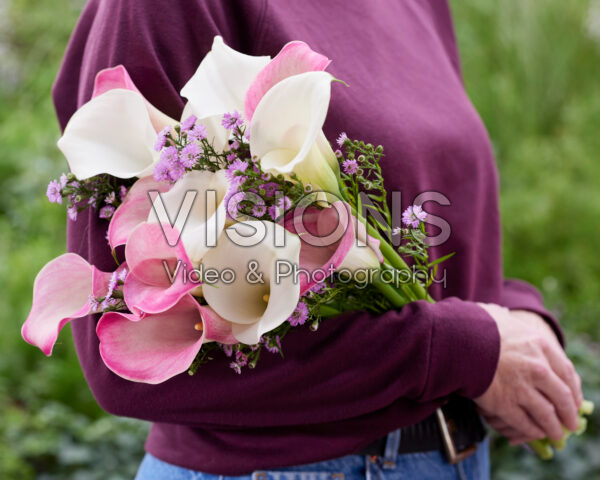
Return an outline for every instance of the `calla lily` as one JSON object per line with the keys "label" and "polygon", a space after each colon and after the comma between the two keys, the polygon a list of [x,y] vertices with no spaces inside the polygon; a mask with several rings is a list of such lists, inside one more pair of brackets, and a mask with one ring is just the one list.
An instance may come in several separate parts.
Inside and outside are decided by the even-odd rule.
{"label": "calla lily", "polygon": [[[300,255],[300,268],[309,274],[300,274],[301,290],[301,295],[309,290],[324,277],[337,270],[346,269],[353,271],[364,268],[378,268],[383,261],[383,256],[379,249],[379,241],[367,235],[365,226],[354,217],[348,204],[340,201],[332,204],[330,208],[321,209],[313,207],[295,209],[285,220],[285,228],[289,231],[298,234],[302,244]],[[319,270],[318,276],[313,274]]]}
{"label": "calla lily", "polygon": [[164,229],[158,224],[145,222],[136,227],[130,235],[125,248],[125,255],[129,269],[123,288],[124,298],[130,310],[135,314],[148,313],[161,313],[171,308],[184,296],[197,287],[197,279],[191,275],[193,271],[193,265],[182,243],[179,239],[179,233],[174,229]]}
{"label": "calla lily", "polygon": [[244,108],[245,117],[248,122],[251,122],[255,110],[258,104],[267,91],[276,84],[286,78],[291,76],[310,71],[321,71],[326,69],[330,62],[328,58],[312,50],[306,43],[299,41],[292,41],[285,45],[275,58],[271,61],[261,70],[253,81],[246,94]]}
{"label": "calla lily", "polygon": [[339,178],[339,166],[334,153],[324,136],[322,129],[329,105],[332,76],[328,73],[316,71],[299,74],[286,78],[275,85],[265,94],[255,110],[250,127],[250,142],[251,154],[261,159],[262,168],[273,173],[288,175],[294,172],[303,182],[312,184],[314,190],[323,190],[341,197],[338,184]]}
{"label": "calla lily", "polygon": [[206,55],[195,73],[181,91],[181,95],[188,99],[192,112],[201,120],[236,110],[243,111],[246,93],[256,76],[270,61],[270,56],[254,56],[246,55],[235,50],[226,45],[221,36],[215,36],[211,51]]}
{"label": "calla lily", "polygon": [[177,124],[175,120],[163,114],[145,100],[133,83],[123,66],[101,71],[97,76],[94,90],[97,95],[75,112],[66,127],[58,146],[67,159],[71,170],[79,179],[85,179],[102,173],[106,173],[120,178],[142,177],[151,174],[154,166],[158,159],[158,154],[153,148],[156,138],[157,132],[166,126]]}
{"label": "calla lily", "polygon": [[[217,282],[203,284],[203,294],[206,301],[221,317],[232,323],[232,333],[238,341],[247,344],[255,344],[259,342],[261,335],[279,326],[292,314],[299,300],[300,286],[291,275],[276,279],[277,262],[287,262],[291,265],[297,265],[300,253],[300,239],[277,224],[264,221],[247,221],[238,223],[226,229],[219,239],[218,245],[207,252],[203,259],[202,264],[205,273],[213,269],[221,273],[226,269],[230,269],[236,274],[231,282],[222,274]],[[276,246],[276,238],[285,239],[284,246]],[[251,274],[253,270],[259,273],[258,277]]]}
{"label": "calla lily", "polygon": [[237,343],[231,334],[231,323],[224,321],[209,307],[201,306],[191,295],[186,295],[168,310],[158,314],[139,316],[124,313],[110,312],[103,315],[98,324],[96,329],[100,342],[100,354],[107,367],[119,376],[132,381],[154,384],[160,383],[187,370],[198,353],[203,343],[214,341],[227,344]]}
{"label": "calla lily", "polygon": [[148,220],[152,207],[151,198],[147,195],[151,191],[166,192],[172,187],[166,182],[156,182],[152,176],[142,178],[135,182],[128,192],[123,202],[116,210],[111,219],[108,230],[108,239],[110,247],[113,249],[120,245],[124,245],[132,231],[140,224]]}
{"label": "calla lily", "polygon": [[22,337],[29,343],[40,348],[46,356],[50,356],[60,330],[73,319],[83,317],[92,312],[92,305],[90,301],[90,295],[97,297],[103,296],[106,292],[108,283],[112,273],[102,272],[79,256],[71,252],[60,256],[47,263],[38,274],[34,282],[32,308],[22,328]]}
{"label": "calla lily", "polygon": [[[194,265],[198,265],[202,257],[211,247],[215,246],[218,238],[224,228],[226,219],[226,206],[224,200],[229,187],[225,170],[214,173],[207,171],[190,171],[168,191],[155,200],[153,209],[149,212],[148,221],[162,224],[164,228],[171,229],[171,222],[175,223],[174,228],[181,232],[181,240],[190,259]],[[181,211],[187,206],[189,210]],[[190,199],[193,203],[189,207]],[[160,215],[160,223],[157,213]]]}

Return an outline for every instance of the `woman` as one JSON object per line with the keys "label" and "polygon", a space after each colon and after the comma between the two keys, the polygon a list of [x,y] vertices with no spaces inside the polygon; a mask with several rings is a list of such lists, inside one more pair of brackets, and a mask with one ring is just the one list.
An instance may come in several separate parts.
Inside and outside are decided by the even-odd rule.
{"label": "woman", "polygon": [[[177,119],[184,104],[179,92],[209,49],[214,35],[222,35],[229,46],[251,55],[275,55],[285,43],[298,38],[333,60],[328,71],[351,86],[334,85],[325,133],[332,140],[341,132],[385,146],[384,173],[388,190],[402,192],[402,204],[423,203],[434,226],[452,228],[448,240],[434,249],[434,255],[457,252],[445,265],[445,281],[431,289],[437,304],[418,302],[378,317],[357,311],[323,323],[317,335],[301,329],[286,337],[285,362],[276,356],[262,358],[259,369],[238,376],[230,374],[222,360],[209,363],[193,377],[182,375],[158,386],[131,383],[111,373],[99,358],[94,316],[72,325],[76,346],[87,381],[101,406],[113,414],[154,421],[146,446],[147,453],[137,479],[210,478],[214,475],[269,477],[280,471],[284,475],[363,477],[373,475],[409,478],[489,478],[489,463],[485,433],[475,406],[498,430],[516,443],[562,434],[561,424],[575,429],[581,396],[580,381],[556,340],[562,338],[558,324],[544,308],[537,291],[523,282],[502,279],[496,166],[486,131],[464,92],[449,9],[443,0],[303,1],[282,0],[242,1],[193,0],[165,2],[150,0],[90,0],[72,37],[53,94],[62,128],[76,109],[90,98],[95,74],[101,69],[123,63],[148,101]],[[68,225],[68,248],[104,270],[114,264],[104,238],[107,224],[90,211]],[[448,450],[453,446],[462,453],[455,459]],[[444,419],[433,413],[444,404]]]}

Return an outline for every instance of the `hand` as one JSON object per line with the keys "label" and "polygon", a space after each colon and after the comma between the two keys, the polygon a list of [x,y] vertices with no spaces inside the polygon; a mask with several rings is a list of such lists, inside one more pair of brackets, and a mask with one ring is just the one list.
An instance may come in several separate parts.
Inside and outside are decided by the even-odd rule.
{"label": "hand", "polygon": [[493,317],[497,324],[501,339],[501,347],[498,367],[494,378],[488,390],[474,401],[490,424],[514,443],[528,442],[540,438],[549,437],[553,440],[560,440],[563,434],[562,425],[571,430],[578,429],[578,409],[583,399],[580,379],[558,342],[554,333],[542,318],[530,312],[520,311],[511,312],[507,309],[493,304],[478,304]]}

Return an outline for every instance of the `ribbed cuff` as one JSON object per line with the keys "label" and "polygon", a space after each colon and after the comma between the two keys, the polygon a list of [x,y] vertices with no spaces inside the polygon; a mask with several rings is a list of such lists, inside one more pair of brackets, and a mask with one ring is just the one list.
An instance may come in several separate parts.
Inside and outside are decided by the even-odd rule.
{"label": "ribbed cuff", "polygon": [[423,394],[425,398],[440,398],[454,393],[469,398],[477,398],[485,392],[491,383],[497,368],[500,350],[500,336],[495,320],[482,308],[475,303],[461,300],[455,297],[449,297],[437,303],[433,320],[430,353],[430,364],[425,388]]}

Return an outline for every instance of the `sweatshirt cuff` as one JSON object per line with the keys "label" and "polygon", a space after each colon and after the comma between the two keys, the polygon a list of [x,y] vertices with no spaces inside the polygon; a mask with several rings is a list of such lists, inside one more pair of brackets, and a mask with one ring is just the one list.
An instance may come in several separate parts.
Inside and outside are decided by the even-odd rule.
{"label": "sweatshirt cuff", "polygon": [[511,310],[525,310],[530,311],[539,315],[548,323],[555,333],[560,343],[564,349],[565,343],[564,333],[559,323],[553,314],[548,311],[544,306],[542,294],[536,288],[524,281],[515,279],[508,279],[504,281],[502,294],[501,305]]}
{"label": "sweatshirt cuff", "polygon": [[437,303],[433,320],[430,350],[430,362],[424,394],[425,398],[440,398],[454,393],[464,397],[474,399],[485,393],[492,381],[496,371],[500,352],[500,336],[495,320],[482,308],[475,303],[454,297],[449,297]]}

